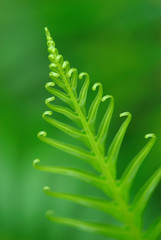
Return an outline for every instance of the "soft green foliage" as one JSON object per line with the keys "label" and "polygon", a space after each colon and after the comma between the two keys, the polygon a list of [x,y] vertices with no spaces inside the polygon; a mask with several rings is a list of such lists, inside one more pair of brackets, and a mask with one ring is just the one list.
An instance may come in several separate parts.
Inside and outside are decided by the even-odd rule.
{"label": "soft green foliage", "polygon": [[[113,97],[109,95],[103,96],[103,88],[101,83],[95,83],[92,88],[93,91],[99,90],[87,113],[86,107],[87,95],[90,82],[89,75],[85,73],[78,74],[77,69],[71,68],[68,61],[64,61],[62,56],[58,52],[47,28],[46,29],[47,43],[48,47],[50,64],[50,77],[53,81],[46,84],[46,89],[55,96],[48,98],[45,102],[50,109],[63,115],[73,121],[76,127],[63,123],[51,117],[53,111],[46,111],[43,115],[43,119],[62,131],[83,143],[85,147],[79,147],[58,141],[48,137],[46,132],[42,131],[38,133],[38,138],[48,144],[75,156],[89,163],[93,167],[97,174],[87,172],[70,168],[62,167],[40,166],[38,158],[34,162],[34,167],[40,170],[48,172],[57,173],[74,177],[93,185],[101,190],[107,195],[107,199],[100,199],[92,197],[73,195],[73,194],[53,192],[49,187],[44,187],[44,192],[49,195],[58,198],[62,198],[89,207],[100,210],[112,216],[121,223],[114,226],[114,225],[87,222],[78,220],[58,217],[54,215],[52,211],[47,211],[47,216],[50,220],[85,230],[102,234],[114,239],[131,240],[156,240],[160,237],[161,231],[161,218],[158,218],[149,229],[144,230],[143,227],[142,215],[149,199],[161,178],[161,167],[153,174],[140,190],[134,199],[130,202],[130,190],[136,175],[141,165],[151,149],[156,139],[155,134],[148,134],[144,137],[149,141],[130,163],[125,170],[120,179],[117,178],[117,161],[121,145],[128,126],[131,119],[131,115],[128,111],[119,115],[126,118],[114,138],[106,154],[106,140],[114,106],[114,101]],[[109,105],[99,126],[98,130],[95,128],[97,115],[100,103],[109,100]],[[66,105],[66,107],[52,104],[56,97],[63,101]],[[78,79],[85,79],[79,94],[77,88]],[[55,85],[59,86],[56,89]]]}

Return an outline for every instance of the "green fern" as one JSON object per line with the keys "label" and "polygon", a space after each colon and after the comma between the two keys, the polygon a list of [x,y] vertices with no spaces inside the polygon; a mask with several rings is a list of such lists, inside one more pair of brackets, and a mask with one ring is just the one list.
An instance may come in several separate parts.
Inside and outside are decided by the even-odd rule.
{"label": "green fern", "polygon": [[[62,55],[59,55],[58,51],[55,47],[55,44],[47,28],[45,28],[46,33],[50,64],[50,77],[53,81],[46,84],[46,89],[55,96],[48,98],[45,102],[50,109],[64,115],[75,123],[77,127],[70,126],[55,119],[51,118],[52,112],[48,111],[44,112],[43,119],[62,131],[83,143],[87,147],[83,148],[67,144],[48,137],[45,131],[38,132],[38,138],[48,144],[73,155],[86,161],[97,171],[97,175],[83,171],[70,168],[62,167],[40,166],[38,158],[34,162],[34,167],[43,171],[61,174],[73,177],[89,183],[102,190],[108,196],[107,200],[92,197],[80,196],[64,193],[59,193],[51,191],[49,187],[44,187],[44,192],[53,197],[66,199],[85,206],[100,210],[112,216],[120,222],[120,226],[88,222],[72,219],[56,217],[51,211],[47,212],[47,216],[50,220],[85,230],[102,234],[114,239],[131,240],[154,240],[158,239],[161,233],[161,217],[158,218],[148,230],[144,231],[143,228],[142,215],[145,208],[150,197],[161,178],[161,167],[153,174],[140,190],[133,201],[129,203],[130,191],[132,185],[139,168],[151,149],[156,139],[155,134],[148,134],[144,137],[150,140],[131,162],[124,172],[120,179],[117,179],[117,170],[116,166],[120,148],[126,131],[131,119],[131,115],[128,111],[119,115],[126,118],[113,140],[106,155],[105,144],[110,122],[112,116],[114,105],[114,101],[113,97],[108,95],[103,96],[103,88],[101,83],[95,83],[91,90],[95,91],[98,88],[98,92],[89,109],[88,114],[86,112],[86,103],[88,90],[90,82],[89,75],[85,73],[78,74],[77,69],[71,68],[68,61],[64,61]],[[100,103],[109,100],[109,105],[106,111],[97,132],[95,126],[97,114]],[[52,104],[56,96],[66,104],[66,107]],[[77,89],[77,81],[84,78],[84,83],[78,95]],[[59,88],[54,88],[56,84]]]}

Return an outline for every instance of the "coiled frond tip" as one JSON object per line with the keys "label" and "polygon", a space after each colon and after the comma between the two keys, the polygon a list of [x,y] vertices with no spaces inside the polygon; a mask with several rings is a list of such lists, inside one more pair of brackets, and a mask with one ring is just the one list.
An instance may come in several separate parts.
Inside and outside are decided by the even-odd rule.
{"label": "coiled frond tip", "polygon": [[130,117],[132,116],[130,112],[124,112],[119,115],[121,117],[127,116]]}
{"label": "coiled frond tip", "polygon": [[51,116],[52,115],[52,111],[45,111],[42,115],[43,119],[45,116]]}
{"label": "coiled frond tip", "polygon": [[97,87],[101,87],[102,89],[102,84],[98,82],[97,82],[92,86],[92,90],[95,91]]}
{"label": "coiled frond tip", "polygon": [[47,135],[48,134],[44,131],[40,131],[37,135],[38,139],[40,137],[46,137]]}
{"label": "coiled frond tip", "polygon": [[155,138],[156,140],[156,135],[152,133],[148,133],[150,134],[146,134],[145,136],[146,140],[148,138]]}
{"label": "coiled frond tip", "polygon": [[49,32],[49,31],[47,27],[44,28],[46,34],[50,33]]}
{"label": "coiled frond tip", "polygon": [[113,100],[114,100],[113,96],[111,95],[104,95],[106,96],[102,97],[101,101],[103,102],[110,98]]}
{"label": "coiled frond tip", "polygon": [[45,104],[47,104],[55,100],[55,99],[54,95],[53,97],[48,98],[45,100]]}
{"label": "coiled frond tip", "polygon": [[85,72],[81,72],[78,77],[80,79],[81,79],[85,76],[89,77],[89,74]]}
{"label": "coiled frond tip", "polygon": [[49,82],[45,84],[45,88],[52,87],[56,86],[55,85],[55,83],[53,82]]}
{"label": "coiled frond tip", "polygon": [[44,188],[43,186],[43,191],[46,192],[50,190],[50,187],[49,186],[45,186]]}
{"label": "coiled frond tip", "polygon": [[35,169],[36,165],[41,161],[39,159],[35,159],[33,162],[33,166]]}
{"label": "coiled frond tip", "polygon": [[71,77],[73,72],[77,72],[77,69],[75,68],[71,68],[67,74],[67,77]]}

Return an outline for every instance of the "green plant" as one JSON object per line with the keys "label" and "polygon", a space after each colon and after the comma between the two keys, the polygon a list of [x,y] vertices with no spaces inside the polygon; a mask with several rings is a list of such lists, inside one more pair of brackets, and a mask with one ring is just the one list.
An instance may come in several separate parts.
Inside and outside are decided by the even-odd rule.
{"label": "green plant", "polygon": [[[152,147],[156,139],[155,134],[148,134],[144,137],[150,140],[126,168],[121,178],[117,180],[117,170],[116,165],[121,144],[123,140],[126,131],[131,119],[131,115],[128,111],[119,115],[126,118],[114,138],[106,155],[105,147],[105,143],[114,106],[114,100],[112,96],[107,95],[103,97],[103,89],[101,83],[95,83],[91,90],[95,91],[98,87],[98,93],[91,105],[87,115],[86,110],[86,104],[87,94],[90,82],[88,73],[82,73],[78,75],[77,69],[71,68],[68,61],[64,61],[62,55],[59,55],[58,51],[55,47],[55,44],[47,28],[45,28],[46,33],[50,64],[50,77],[53,81],[46,84],[46,89],[52,94],[64,102],[67,106],[65,107],[52,104],[56,97],[51,97],[45,101],[46,105],[52,110],[64,115],[76,124],[77,127],[70,126],[50,117],[52,114],[51,110],[44,112],[43,119],[59,129],[80,141],[85,145],[85,148],[78,147],[69,145],[47,137],[46,132],[42,131],[38,133],[38,138],[44,142],[84,160],[88,162],[97,172],[97,174],[90,173],[83,171],[70,168],[61,167],[41,166],[37,158],[34,162],[34,167],[40,170],[67,175],[81,180],[91,184],[100,189],[109,197],[105,200],[92,197],[78,196],[72,194],[52,192],[48,186],[43,189],[48,195],[59,198],[63,198],[79,204],[101,210],[117,219],[121,223],[117,226],[104,224],[87,222],[71,219],[56,217],[51,211],[47,212],[47,216],[50,220],[65,224],[90,231],[99,233],[115,239],[132,240],[153,240],[158,239],[161,233],[161,216],[156,220],[148,230],[143,230],[142,214],[152,193],[159,182],[161,177],[161,167],[154,173],[140,190],[133,201],[129,203],[130,190],[139,168]],[[98,108],[101,101],[103,102],[109,100],[110,102],[97,132],[95,126]],[[78,95],[77,86],[77,80],[85,78],[84,83]],[[55,89],[55,83],[59,87]]]}

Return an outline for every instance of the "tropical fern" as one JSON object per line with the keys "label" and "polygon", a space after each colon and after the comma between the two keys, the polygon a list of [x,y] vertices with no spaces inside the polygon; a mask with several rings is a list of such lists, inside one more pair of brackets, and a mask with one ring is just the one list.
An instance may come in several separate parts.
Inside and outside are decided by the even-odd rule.
{"label": "tropical fern", "polygon": [[[53,81],[46,84],[46,90],[55,96],[46,99],[45,103],[50,109],[65,116],[75,123],[77,127],[70,126],[55,119],[51,118],[52,111],[47,111],[43,113],[43,119],[62,131],[83,143],[85,148],[67,144],[48,137],[46,132],[42,131],[38,133],[38,138],[48,144],[75,156],[84,160],[90,164],[98,173],[95,174],[71,168],[63,167],[41,166],[37,158],[33,164],[35,168],[48,172],[56,173],[74,177],[91,184],[100,189],[108,196],[107,200],[84,196],[79,196],[66,193],[60,193],[51,191],[49,187],[44,187],[44,192],[53,197],[66,199],[85,206],[101,210],[117,219],[121,224],[117,226],[105,224],[88,222],[72,219],[56,217],[51,211],[47,211],[47,216],[50,220],[86,230],[99,233],[115,239],[130,240],[154,240],[158,239],[161,233],[161,217],[158,218],[148,230],[143,230],[142,214],[152,193],[161,179],[161,167],[156,171],[142,187],[133,201],[129,201],[130,194],[130,190],[138,170],[151,149],[156,139],[155,134],[148,134],[144,137],[149,141],[127,167],[120,179],[117,179],[117,170],[116,166],[120,148],[122,142],[126,131],[131,119],[131,115],[128,111],[119,115],[126,118],[114,138],[106,155],[105,144],[110,122],[112,116],[114,105],[114,101],[113,97],[109,95],[103,96],[103,88],[101,83],[95,83],[91,89],[95,91],[98,88],[98,92],[87,113],[86,108],[87,95],[90,82],[89,75],[84,72],[78,75],[77,69],[70,67],[69,62],[63,60],[63,56],[59,54],[54,42],[47,28],[45,28],[46,33],[50,64],[50,77]],[[109,101],[109,105],[106,111],[97,132],[95,126],[99,104],[107,100]],[[66,107],[52,104],[56,97],[66,104]],[[77,81],[84,78],[84,82],[78,94]],[[56,89],[55,85],[59,86]]]}

